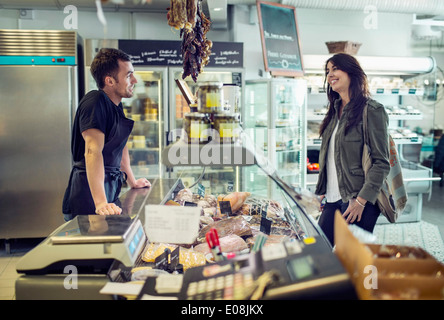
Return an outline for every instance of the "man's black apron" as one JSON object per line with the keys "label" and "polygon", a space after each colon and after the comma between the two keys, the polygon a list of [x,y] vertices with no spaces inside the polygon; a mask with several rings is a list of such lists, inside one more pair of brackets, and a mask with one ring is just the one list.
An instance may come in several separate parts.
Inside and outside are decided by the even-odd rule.
{"label": "man's black apron", "polygon": [[[123,150],[134,125],[134,121],[123,117],[118,117],[118,121],[115,132],[109,140],[105,144],[102,152],[105,166],[105,182],[104,180],[105,191],[108,203],[115,203],[119,206],[118,199],[122,184],[126,177],[126,174],[120,171],[120,166]],[[67,189],[64,196],[63,205],[63,214],[72,214],[73,217],[77,215],[86,214],[95,214],[95,207],[87,179],[85,163],[83,158],[83,160],[74,164],[71,172]]]}

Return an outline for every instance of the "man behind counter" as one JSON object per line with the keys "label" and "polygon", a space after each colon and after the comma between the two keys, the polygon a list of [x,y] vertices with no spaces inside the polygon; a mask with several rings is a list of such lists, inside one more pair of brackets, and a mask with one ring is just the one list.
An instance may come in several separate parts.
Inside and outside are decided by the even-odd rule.
{"label": "man behind counter", "polygon": [[95,80],[99,89],[90,91],[80,101],[73,124],[71,147],[74,164],[71,173],[63,201],[63,212],[66,222],[79,214],[90,214],[109,215],[120,214],[122,210],[116,203],[122,186],[123,177],[126,176],[130,188],[142,188],[151,186],[150,182],[144,178],[136,179],[131,169],[129,154],[126,143],[134,125],[134,121],[126,118],[124,114],[121,99],[133,97],[134,86],[137,82],[129,55],[117,49],[101,49],[95,57],[91,65],[91,73]]}

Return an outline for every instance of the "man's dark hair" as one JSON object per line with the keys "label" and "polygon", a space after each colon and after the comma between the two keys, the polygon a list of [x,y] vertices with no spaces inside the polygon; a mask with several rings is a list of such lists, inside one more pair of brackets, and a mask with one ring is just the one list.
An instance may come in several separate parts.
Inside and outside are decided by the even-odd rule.
{"label": "man's dark hair", "polygon": [[110,76],[117,80],[117,75],[119,68],[118,60],[127,61],[131,61],[130,56],[124,52],[118,49],[110,48],[102,48],[96,55],[91,65],[90,71],[92,75],[96,82],[99,89],[103,89],[105,85],[105,77]]}

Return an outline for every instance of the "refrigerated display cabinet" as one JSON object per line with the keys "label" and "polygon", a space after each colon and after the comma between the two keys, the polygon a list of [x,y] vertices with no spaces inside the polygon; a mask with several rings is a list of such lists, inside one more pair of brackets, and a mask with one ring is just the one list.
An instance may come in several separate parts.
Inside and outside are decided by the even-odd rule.
{"label": "refrigerated display cabinet", "polygon": [[[240,68],[227,69],[221,68],[204,68],[203,72],[198,77],[195,83],[190,76],[186,77],[184,80],[188,86],[192,94],[196,94],[199,85],[203,83],[214,82],[225,84],[233,84],[240,87],[240,106],[241,120],[243,117],[244,94],[243,93],[245,84],[244,79],[244,69]],[[190,112],[190,107],[175,80],[178,79],[182,79],[183,68],[169,67],[168,73],[170,114],[169,123],[170,123],[169,130],[172,131],[178,128],[182,128],[183,124],[184,114]]]}
{"label": "refrigerated display cabinet", "polygon": [[[196,95],[200,84],[209,83],[218,83],[224,85],[235,85],[239,87],[239,98],[240,104],[238,112],[240,115],[240,123],[242,127],[244,112],[244,89],[245,85],[244,76],[244,69],[240,68],[224,69],[226,68],[214,68],[206,67],[200,75],[195,83],[190,76],[182,79],[183,68],[177,67],[169,67],[168,73],[169,91],[169,124],[166,144],[174,143],[180,135],[184,124],[184,118],[185,114],[190,112],[190,106],[181,90],[176,82],[176,79],[183,80],[189,88],[190,93]],[[212,168],[220,175],[225,176],[228,174],[233,175],[230,179],[230,186],[226,187],[231,189],[232,183],[239,188],[241,181],[240,173],[238,169],[228,168],[221,170]],[[170,168],[165,177],[172,178],[180,177],[181,168]],[[184,179],[185,185],[192,184],[195,179],[192,176]],[[217,188],[221,189],[222,185]]]}
{"label": "refrigerated display cabinet", "polygon": [[[295,188],[305,188],[306,174],[305,168],[306,164],[306,108],[307,86],[306,81],[302,79],[277,79],[263,79],[246,81],[245,97],[246,101],[244,128],[253,139],[255,147],[266,156],[272,165],[276,167],[277,173],[286,183]],[[275,191],[266,182],[266,177],[255,168],[246,168],[243,177],[243,181],[248,190],[260,191],[264,194],[273,195]]]}
{"label": "refrigerated display cabinet", "polygon": [[[221,243],[226,243],[227,238],[238,235],[242,238],[233,247],[226,247],[222,251],[226,253],[232,250],[239,253],[234,260],[227,260],[217,263],[228,268],[224,275],[236,273],[241,277],[256,279],[270,272],[277,276],[268,288],[262,299],[305,299],[336,296],[352,298],[354,294],[348,276],[334,254],[330,245],[315,220],[319,213],[319,202],[313,194],[305,190],[297,191],[279,176],[278,171],[268,159],[256,151],[249,135],[244,132],[236,143],[224,144],[213,142],[206,144],[189,144],[181,140],[165,148],[162,158],[166,167],[181,166],[180,179],[193,177],[194,185],[179,191],[174,201],[182,205],[189,202],[202,207],[202,216],[198,239],[204,239],[207,231],[212,227],[217,228]],[[182,299],[213,299],[226,297],[220,292],[195,293],[192,288],[199,282],[211,282],[211,276],[205,276],[206,265],[202,265],[188,270],[184,275],[184,284],[178,296]],[[251,189],[248,193],[248,185],[243,185],[239,188],[229,189],[236,172],[251,167],[256,167],[268,181],[265,182],[274,192],[272,196],[265,194],[258,188]],[[255,249],[256,241],[265,235],[266,239],[265,246]],[[233,300],[244,296],[227,296]],[[204,242],[199,245],[208,248]],[[223,201],[229,202],[226,208]],[[149,289],[147,283],[144,288]]]}
{"label": "refrigerated display cabinet", "polygon": [[128,117],[135,121],[133,129],[128,141],[128,147],[133,171],[136,178],[145,177],[149,179],[153,179],[163,176],[164,170],[162,166],[161,152],[165,144],[166,119],[168,112],[166,108],[167,104],[167,68],[143,67],[136,67],[134,74],[138,81],[133,98],[124,100],[124,110]]}

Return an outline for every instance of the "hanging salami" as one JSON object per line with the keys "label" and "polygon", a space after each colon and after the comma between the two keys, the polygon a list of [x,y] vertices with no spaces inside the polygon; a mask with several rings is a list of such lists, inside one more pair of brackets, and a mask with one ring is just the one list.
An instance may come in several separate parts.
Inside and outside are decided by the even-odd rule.
{"label": "hanging salami", "polygon": [[212,45],[212,41],[205,37],[210,28],[211,22],[204,14],[201,7],[201,0],[171,0],[167,15],[168,25],[176,29],[180,29],[180,37],[182,38],[181,49],[183,60],[183,73],[182,78],[184,79],[190,75],[195,83],[199,74],[203,71],[203,67],[208,64]]}

